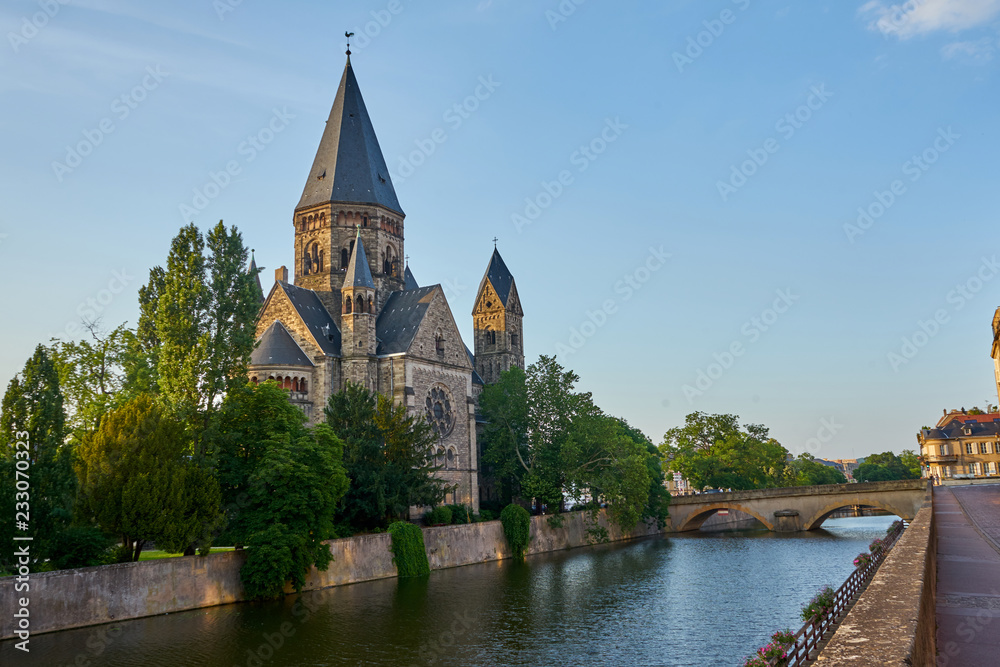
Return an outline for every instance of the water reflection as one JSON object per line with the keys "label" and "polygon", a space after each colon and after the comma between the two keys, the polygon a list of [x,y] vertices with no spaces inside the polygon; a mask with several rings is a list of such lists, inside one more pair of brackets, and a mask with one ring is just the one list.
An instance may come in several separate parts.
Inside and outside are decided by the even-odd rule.
{"label": "water reflection", "polygon": [[427,579],[406,581],[385,580],[312,592],[270,603],[232,605],[34,637],[29,661],[7,641],[0,645],[0,664],[9,665],[205,666],[245,667],[375,665],[393,667],[420,665],[735,665],[781,626],[797,628],[799,607],[823,584],[839,585],[852,570],[851,559],[886,529],[894,517],[830,519],[822,530],[807,534],[781,535],[760,531],[695,534],[535,556],[522,563],[491,563],[435,572]]}

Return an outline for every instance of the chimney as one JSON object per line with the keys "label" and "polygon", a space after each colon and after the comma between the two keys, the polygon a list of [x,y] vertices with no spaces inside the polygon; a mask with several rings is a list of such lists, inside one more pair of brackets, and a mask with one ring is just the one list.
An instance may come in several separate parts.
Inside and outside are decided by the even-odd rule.
{"label": "chimney", "polygon": [[285,266],[281,266],[281,267],[275,270],[275,280],[279,282],[288,282],[288,271]]}

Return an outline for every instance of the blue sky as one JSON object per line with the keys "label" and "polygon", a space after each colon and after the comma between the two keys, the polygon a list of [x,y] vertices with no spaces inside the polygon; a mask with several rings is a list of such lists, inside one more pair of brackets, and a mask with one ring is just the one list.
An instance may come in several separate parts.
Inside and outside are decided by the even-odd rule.
{"label": "blue sky", "polygon": [[[996,248],[1000,0],[770,2],[765,0],[466,2],[214,2],[130,3],[117,0],[17,1],[0,8],[0,132],[0,264],[9,284],[0,297],[5,322],[0,371],[5,384],[40,342],[72,332],[81,315],[98,309],[107,328],[137,318],[136,293],[151,266],[163,263],[171,238],[188,219],[205,228],[221,219],[240,228],[270,281],[274,267],[292,264],[292,216],[343,71],[345,29],[356,32],[353,63],[404,211],[410,267],[422,284],[443,283],[465,340],[471,340],[471,305],[496,237],[524,301],[526,356],[557,353],[604,409],[640,427],[657,442],[690,411],[727,412],[767,425],[786,448],[832,458],[915,447],[915,432],[947,409],[994,401],[990,323],[1000,289]],[[219,176],[233,162],[235,177]]]}

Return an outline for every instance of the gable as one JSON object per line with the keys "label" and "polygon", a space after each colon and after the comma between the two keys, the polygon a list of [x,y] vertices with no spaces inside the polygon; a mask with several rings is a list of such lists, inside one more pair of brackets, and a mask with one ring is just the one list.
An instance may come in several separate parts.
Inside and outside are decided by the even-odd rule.
{"label": "gable", "polygon": [[313,358],[320,356],[340,356],[340,331],[319,299],[313,291],[293,286],[286,283],[276,282],[265,302],[257,319],[256,337],[261,338],[274,323],[280,321],[287,331],[306,354]]}
{"label": "gable", "polygon": [[[417,328],[408,352],[409,355],[433,362],[443,363],[472,370],[473,366],[470,361],[452,312],[443,291],[437,284],[432,289],[427,305],[427,309]],[[439,335],[444,341],[444,356],[437,354],[437,341]]]}

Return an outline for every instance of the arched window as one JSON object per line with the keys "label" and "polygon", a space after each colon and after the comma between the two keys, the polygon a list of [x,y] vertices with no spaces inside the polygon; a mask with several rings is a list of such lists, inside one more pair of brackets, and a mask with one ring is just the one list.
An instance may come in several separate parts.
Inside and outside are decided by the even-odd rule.
{"label": "arched window", "polygon": [[358,295],[356,299],[356,313],[363,313],[365,312],[364,308],[365,304],[363,296]]}
{"label": "arched window", "polygon": [[258,378],[255,376],[254,375],[251,379],[251,381],[254,385],[258,385],[259,383]]}
{"label": "arched window", "polygon": [[439,357],[444,357],[445,351],[445,341],[443,336],[440,332],[435,335],[435,344],[436,352]]}
{"label": "arched window", "polygon": [[455,449],[449,448],[447,452],[447,457],[446,468],[450,469],[454,469],[456,466],[456,454]]}
{"label": "arched window", "polygon": [[319,249],[318,258],[318,271],[322,272],[324,265],[324,251]]}
{"label": "arched window", "polygon": [[352,314],[352,300],[350,296],[345,297],[344,312],[346,314]]}
{"label": "arched window", "polygon": [[307,380],[303,377],[300,381],[299,385],[300,389],[300,392],[304,393],[308,393],[308,389]]}
{"label": "arched window", "polygon": [[343,248],[341,251],[341,269],[347,269],[349,262],[349,254],[347,249]]}
{"label": "arched window", "polygon": [[370,295],[367,300],[367,312],[372,313],[374,314],[372,297]]}

